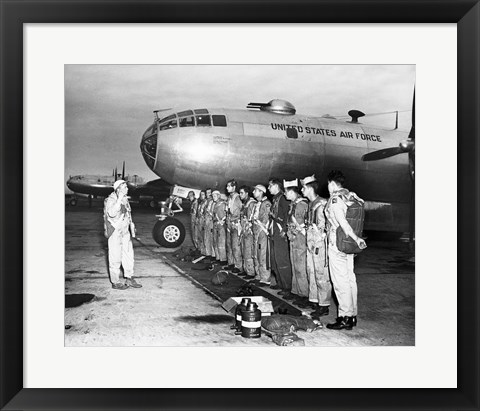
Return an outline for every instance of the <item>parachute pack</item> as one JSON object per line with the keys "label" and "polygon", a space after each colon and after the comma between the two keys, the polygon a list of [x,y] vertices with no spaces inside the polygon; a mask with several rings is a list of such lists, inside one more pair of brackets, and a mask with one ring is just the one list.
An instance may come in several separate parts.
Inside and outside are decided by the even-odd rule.
{"label": "parachute pack", "polygon": [[[351,192],[346,195],[341,194],[340,196],[347,205],[346,218],[353,231],[358,237],[362,237],[365,216],[364,201],[354,193]],[[336,232],[336,243],[338,250],[347,254],[359,254],[362,250],[351,237],[346,235],[342,228],[339,226]]]}
{"label": "parachute pack", "polygon": [[112,235],[115,230],[115,229],[108,219],[107,210],[107,206],[108,196],[104,201],[104,208],[103,212],[104,214],[104,236],[108,239]]}

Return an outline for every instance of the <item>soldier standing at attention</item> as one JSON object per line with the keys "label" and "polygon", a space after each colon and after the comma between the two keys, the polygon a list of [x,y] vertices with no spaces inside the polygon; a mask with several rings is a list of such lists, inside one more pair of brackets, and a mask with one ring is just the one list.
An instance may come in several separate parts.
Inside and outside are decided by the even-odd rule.
{"label": "soldier standing at attention", "polygon": [[196,221],[197,219],[196,214],[197,210],[198,202],[193,191],[189,191],[188,196],[190,202],[190,206],[191,228],[191,235],[193,244],[196,249],[198,249],[197,236],[197,231],[196,233],[197,227],[196,228],[197,223]]}
{"label": "soldier standing at attention", "polygon": [[291,293],[292,281],[292,273],[291,264],[289,256],[289,249],[288,240],[286,235],[287,231],[287,226],[289,205],[282,191],[283,187],[282,182],[275,178],[270,178],[268,189],[273,197],[270,215],[271,254],[270,258],[272,271],[274,272],[278,285],[282,291],[277,292],[285,299],[295,299]]}
{"label": "soldier standing at attention", "polygon": [[241,217],[241,225],[242,229],[241,236],[241,246],[243,261],[243,267],[245,274],[245,279],[252,280],[255,278],[255,270],[253,260],[253,255],[254,251],[253,246],[254,239],[253,238],[252,222],[254,211],[256,201],[250,196],[250,188],[246,186],[242,186],[239,191],[240,198],[242,202]]}
{"label": "soldier standing at attention", "polygon": [[254,254],[253,258],[256,276],[254,281],[259,285],[270,285],[271,281],[271,272],[269,267],[268,242],[268,231],[269,217],[271,206],[270,202],[265,195],[267,190],[264,185],[256,185],[253,192],[254,197],[256,201],[252,220],[253,224],[254,248]]}
{"label": "soldier standing at attention", "polygon": [[303,194],[308,198],[309,202],[307,221],[307,231],[306,235],[307,243],[307,272],[309,283],[309,301],[317,305],[315,311],[311,313],[312,317],[317,319],[322,316],[329,314],[329,310],[332,286],[330,280],[327,265],[326,267],[325,222],[324,211],[327,200],[317,195],[318,187],[318,183],[314,175],[301,180]]}
{"label": "soldier standing at attention", "polygon": [[226,232],[225,228],[226,212],[226,203],[221,197],[221,193],[216,189],[212,194],[214,202],[213,215],[213,220],[214,234],[213,241],[216,259],[218,260],[220,264],[227,264],[226,249]]}
{"label": "soldier standing at attention", "polygon": [[332,170],[328,176],[328,188],[330,195],[325,211],[328,222],[328,253],[330,273],[335,291],[338,301],[338,317],[335,323],[331,324],[327,324],[327,328],[338,330],[342,329],[351,330],[353,326],[357,326],[357,288],[356,277],[354,271],[354,254],[347,254],[338,250],[336,243],[336,232],[338,227],[341,227],[345,234],[352,238],[361,249],[366,248],[365,241],[356,235],[348,222],[346,218],[347,204],[349,198],[356,195],[344,188],[345,178],[342,172],[337,170]]}
{"label": "soldier standing at attention", "polygon": [[204,227],[205,223],[204,216],[204,212],[206,204],[206,192],[207,191],[203,190],[200,192],[200,196],[197,208],[197,241],[199,250],[202,255],[205,255],[206,251],[205,252],[204,235]]}
{"label": "soldier standing at attention", "polygon": [[227,205],[227,220],[226,218],[227,226],[227,254],[228,266],[224,267],[233,273],[238,274],[242,272],[242,260],[240,242],[241,227],[240,224],[240,217],[242,205],[239,195],[237,192],[237,182],[233,179],[228,181],[226,187],[229,194]]}
{"label": "soldier standing at attention", "polygon": [[303,308],[310,307],[308,299],[309,293],[309,286],[306,268],[307,267],[306,258],[307,253],[305,221],[308,209],[308,205],[307,200],[300,195],[298,185],[298,179],[291,181],[284,181],[284,185],[286,198],[290,201],[290,206],[288,214],[287,235],[289,239],[290,251],[290,256],[292,268],[292,294],[297,296],[296,304]]}
{"label": "soldier standing at attention", "polygon": [[215,261],[215,253],[213,243],[213,211],[214,201],[212,197],[212,189],[206,189],[206,202],[204,210],[204,236],[205,254],[211,262]]}

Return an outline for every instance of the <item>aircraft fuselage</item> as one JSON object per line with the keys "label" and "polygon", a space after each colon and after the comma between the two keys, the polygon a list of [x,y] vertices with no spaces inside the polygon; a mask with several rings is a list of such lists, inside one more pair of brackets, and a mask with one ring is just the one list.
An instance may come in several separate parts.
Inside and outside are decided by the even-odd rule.
{"label": "aircraft fuselage", "polygon": [[[228,180],[234,178],[241,184],[253,185],[266,183],[271,176],[289,180],[315,174],[321,185],[321,195],[326,196],[326,176],[331,169],[341,169],[347,179],[347,187],[369,202],[367,208],[366,229],[393,231],[406,231],[408,227],[408,209],[412,186],[409,174],[408,155],[401,155],[374,162],[362,162],[361,157],[368,152],[395,146],[408,137],[408,133],[394,130],[387,130],[336,119],[299,115],[285,115],[260,111],[220,109],[208,109],[208,114],[190,116],[197,118],[190,127],[184,120],[189,116],[172,115],[169,124],[163,120],[156,121],[143,135],[141,146],[145,160],[152,171],[170,183],[197,188],[214,187],[223,191]],[[210,117],[210,125],[206,124],[205,117]]]}

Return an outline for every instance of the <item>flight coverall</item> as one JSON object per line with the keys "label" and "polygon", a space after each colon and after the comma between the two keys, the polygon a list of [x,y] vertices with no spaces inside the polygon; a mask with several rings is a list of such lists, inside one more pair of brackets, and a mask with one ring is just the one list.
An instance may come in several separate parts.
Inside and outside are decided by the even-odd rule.
{"label": "flight coverall", "polygon": [[119,283],[120,271],[120,267],[123,266],[124,274],[124,278],[132,278],[134,271],[134,253],[130,230],[130,225],[132,221],[130,205],[126,196],[120,205],[117,204],[117,194],[113,191],[105,201],[106,219],[105,223],[109,228],[109,233],[114,229],[108,238],[108,254],[110,279],[113,284]]}
{"label": "flight coverall", "polygon": [[197,217],[196,212],[197,214],[198,199],[194,199],[191,203],[190,209],[191,225],[191,233],[192,241],[196,249],[197,248],[198,250],[197,231]]}
{"label": "flight coverall", "polygon": [[270,216],[271,254],[270,252],[271,270],[275,273],[278,286],[284,291],[291,291],[292,283],[292,270],[290,261],[288,240],[286,235],[287,227],[289,204],[282,192],[278,192],[273,198]]}
{"label": "flight coverall", "polygon": [[213,216],[214,234],[213,241],[216,259],[220,261],[227,261],[226,248],[226,229],[225,225],[226,215],[226,202],[220,199],[214,203]]}
{"label": "flight coverall", "polygon": [[254,251],[253,222],[252,221],[256,202],[253,198],[250,197],[243,203],[241,213],[241,225],[242,229],[241,236],[241,246],[243,261],[243,267],[245,272],[250,276],[255,276],[255,271],[253,259]]}
{"label": "flight coverall", "polygon": [[314,201],[309,203],[307,219],[307,231],[306,235],[307,243],[307,274],[309,282],[309,301],[316,303],[320,306],[330,306],[332,285],[330,281],[328,269],[326,265],[325,226],[325,220],[324,211],[327,201],[319,196]]}
{"label": "flight coverall", "polygon": [[253,225],[254,251],[253,259],[256,276],[255,279],[265,284],[270,284],[271,280],[271,272],[269,267],[270,265],[268,251],[268,228],[271,205],[270,201],[264,196],[261,201],[257,201],[254,208],[254,212],[252,221]]}
{"label": "flight coverall", "polygon": [[213,243],[213,213],[214,203],[213,199],[210,198],[206,200],[206,205],[204,211],[204,235],[205,255],[215,257],[215,253]]}
{"label": "flight coverall", "polygon": [[309,284],[307,274],[307,257],[306,234],[305,221],[308,209],[308,205],[305,198],[299,197],[296,200],[291,202],[288,215],[287,234],[290,246],[290,254],[292,269],[292,293],[304,297],[309,297]]}
{"label": "flight coverall", "polygon": [[199,249],[202,255],[206,255],[206,251],[204,239],[204,234],[205,222],[204,213],[207,201],[205,200],[201,202],[200,203],[200,200],[197,209],[197,241],[199,245]]}
{"label": "flight coverall", "polygon": [[341,189],[332,194],[325,208],[325,214],[327,218],[328,250],[328,258],[330,273],[333,285],[338,302],[338,313],[339,317],[352,316],[357,316],[357,295],[358,291],[354,269],[354,254],[347,254],[338,250],[336,243],[336,230],[340,226],[339,219],[346,218],[347,207],[347,203],[349,196],[354,194],[345,189]]}
{"label": "flight coverall", "polygon": [[240,241],[241,227],[240,222],[242,202],[237,192],[234,192],[229,195],[227,202],[227,216],[226,220],[227,224],[227,255],[228,265],[233,265],[241,271],[243,268]]}

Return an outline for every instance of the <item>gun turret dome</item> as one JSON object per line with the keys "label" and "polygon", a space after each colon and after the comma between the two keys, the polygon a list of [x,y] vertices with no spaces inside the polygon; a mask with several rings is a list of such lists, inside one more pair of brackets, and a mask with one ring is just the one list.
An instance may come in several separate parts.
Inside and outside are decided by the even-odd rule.
{"label": "gun turret dome", "polygon": [[266,103],[249,103],[246,108],[256,109],[273,113],[287,115],[292,115],[296,113],[296,110],[292,103],[285,100],[278,99],[274,99]]}

